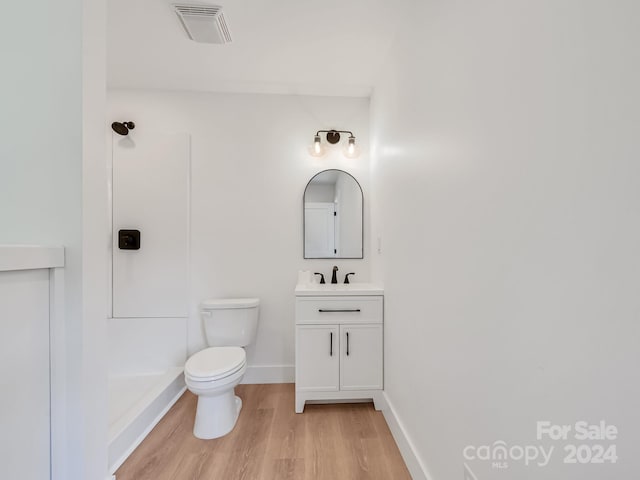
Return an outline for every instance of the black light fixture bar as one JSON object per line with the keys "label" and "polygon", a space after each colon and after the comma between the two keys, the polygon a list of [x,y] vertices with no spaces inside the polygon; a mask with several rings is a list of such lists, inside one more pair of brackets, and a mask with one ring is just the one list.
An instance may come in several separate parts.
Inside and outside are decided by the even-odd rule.
{"label": "black light fixture bar", "polygon": [[348,134],[350,139],[355,139],[355,137],[351,131],[337,130],[331,129],[333,130],[318,130],[315,136],[316,141],[319,141],[320,133],[326,133],[326,137],[327,141],[331,144],[335,144],[339,142],[341,137],[340,134]]}

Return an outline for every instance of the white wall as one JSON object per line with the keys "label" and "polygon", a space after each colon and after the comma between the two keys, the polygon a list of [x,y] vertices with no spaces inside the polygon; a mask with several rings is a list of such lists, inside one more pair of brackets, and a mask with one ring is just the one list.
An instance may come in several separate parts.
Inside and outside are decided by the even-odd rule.
{"label": "white wall", "polygon": [[307,202],[326,202],[330,203],[334,202],[335,198],[335,184],[312,184],[307,186],[304,195]]}
{"label": "white wall", "polygon": [[614,423],[619,429],[617,465],[563,465],[562,441],[550,466],[521,468],[513,461],[507,471],[496,471],[478,462],[469,462],[479,479],[571,479],[636,478],[639,473],[640,386],[636,375],[640,361],[639,290],[640,201],[639,84],[640,4],[632,1],[558,0],[496,0],[406,2],[405,20],[372,101],[372,179],[374,195],[372,239],[382,236],[382,255],[375,257],[374,274],[385,282],[385,390],[421,459],[435,480],[462,478],[463,446],[505,441],[512,445],[537,444],[535,427],[539,419],[568,425],[580,420]]}
{"label": "white wall", "polygon": [[[3,28],[0,34],[3,73],[0,77],[0,93],[2,101],[0,156],[2,171],[0,178],[0,243],[66,244],[69,249],[69,272],[71,276],[79,271],[78,254],[81,242],[81,194],[81,137],[82,63],[80,46],[82,39],[81,1],[77,0],[58,5],[42,0],[33,2],[17,3],[5,7],[3,17],[15,19]],[[27,22],[33,34],[24,35]]]}
{"label": "white wall", "polygon": [[0,121],[0,172],[0,243],[29,243],[65,246],[65,303],[67,368],[63,375],[66,379],[68,452],[65,479],[103,479],[106,471],[106,378],[102,345],[105,319],[104,300],[106,277],[104,249],[106,242],[106,178],[104,164],[105,1],[81,0],[54,2],[36,0],[32,2],[15,2],[3,6],[3,18],[11,19],[0,31],[2,74],[0,78],[0,102],[3,111]]}
{"label": "white wall", "polygon": [[[205,345],[197,309],[198,303],[205,298],[244,296],[255,296],[261,298],[261,315],[256,344],[248,350],[250,368],[245,381],[293,380],[294,330],[294,290],[298,269],[321,271],[328,276],[334,263],[340,267],[340,274],[355,270],[358,274],[353,280],[365,281],[369,279],[370,252],[365,249],[365,260],[302,260],[302,197],[306,184],[315,173],[328,168],[338,168],[348,171],[361,181],[365,195],[365,210],[368,216],[368,158],[366,150],[359,159],[345,159],[339,146],[324,158],[313,158],[307,150],[317,129],[342,128],[353,130],[362,146],[368,144],[369,99],[265,95],[182,93],[113,90],[108,96],[108,120],[133,120],[137,124],[132,136],[140,132],[188,132],[191,136],[191,292],[186,353],[193,353]],[[160,327],[148,332],[158,339],[173,339],[175,349],[185,340],[175,337],[175,323],[162,327],[149,319],[146,324]]]}

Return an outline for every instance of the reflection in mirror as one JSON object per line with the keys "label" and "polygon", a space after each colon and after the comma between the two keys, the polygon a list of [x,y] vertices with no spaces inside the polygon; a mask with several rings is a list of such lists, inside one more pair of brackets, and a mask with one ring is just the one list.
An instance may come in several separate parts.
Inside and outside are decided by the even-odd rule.
{"label": "reflection in mirror", "polygon": [[344,171],[332,169],[323,171],[315,175],[308,183],[304,195],[304,258],[363,258],[363,196],[361,187],[354,177]]}

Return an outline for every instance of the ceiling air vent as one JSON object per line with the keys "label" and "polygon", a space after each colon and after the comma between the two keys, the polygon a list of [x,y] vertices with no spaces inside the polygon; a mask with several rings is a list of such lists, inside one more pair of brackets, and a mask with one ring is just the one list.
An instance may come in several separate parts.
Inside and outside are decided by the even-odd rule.
{"label": "ceiling air vent", "polygon": [[212,5],[182,4],[173,4],[175,11],[189,37],[194,41],[202,43],[225,44],[232,41],[228,26],[221,7]]}

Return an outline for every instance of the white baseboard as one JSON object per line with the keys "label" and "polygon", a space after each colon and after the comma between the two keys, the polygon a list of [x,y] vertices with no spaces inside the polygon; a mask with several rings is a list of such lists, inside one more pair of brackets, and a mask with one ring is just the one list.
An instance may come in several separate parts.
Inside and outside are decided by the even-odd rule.
{"label": "white baseboard", "polygon": [[293,365],[257,365],[253,366],[248,366],[241,384],[260,384],[283,383],[293,383],[295,379],[295,371]]}
{"label": "white baseboard", "polygon": [[432,478],[427,474],[427,470],[417,454],[414,446],[407,434],[403,424],[399,419],[393,406],[385,392],[383,392],[384,404],[382,412],[387,423],[413,480],[429,480]]}

